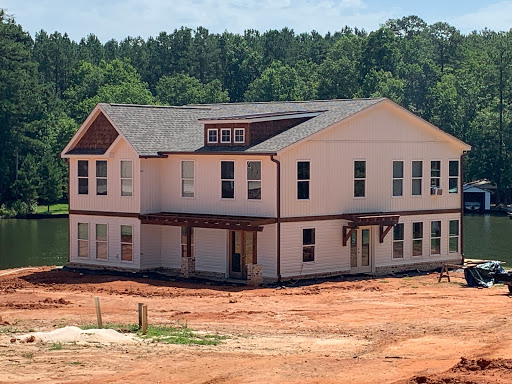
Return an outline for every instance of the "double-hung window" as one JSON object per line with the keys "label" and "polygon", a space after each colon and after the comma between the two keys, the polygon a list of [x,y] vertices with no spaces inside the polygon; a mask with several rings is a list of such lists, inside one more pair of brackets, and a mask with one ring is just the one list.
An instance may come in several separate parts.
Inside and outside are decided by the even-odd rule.
{"label": "double-hung window", "polygon": [[218,143],[218,130],[216,129],[208,129],[207,134],[208,132],[208,143]]}
{"label": "double-hung window", "polygon": [[439,189],[441,185],[440,181],[441,179],[441,161],[431,161],[431,183],[430,183],[432,191]]}
{"label": "double-hung window", "polygon": [[366,161],[359,160],[354,162],[354,197],[365,197],[365,193],[366,169]]}
{"label": "double-hung window", "polygon": [[403,196],[403,174],[404,172],[403,161],[393,161],[393,196]]}
{"label": "double-hung window", "polygon": [[449,252],[452,253],[458,253],[459,251],[459,220],[450,220],[449,223]]}
{"label": "double-hung window", "polygon": [[422,256],[423,254],[423,222],[415,222],[411,225],[413,226],[412,247],[412,256]]}
{"label": "double-hung window", "polygon": [[421,161],[412,161],[412,195],[414,196],[418,196],[422,195],[422,186],[423,166],[423,162]]}
{"label": "double-hung window", "polygon": [[459,161],[455,160],[453,161],[449,161],[449,193],[458,193],[459,175]]}
{"label": "double-hung window", "polygon": [[221,129],[221,143],[231,143],[231,129]]}
{"label": "double-hung window", "polygon": [[393,259],[400,259],[404,257],[404,225],[403,223],[399,223],[394,226],[393,231]]}
{"label": "double-hung window", "polygon": [[221,161],[221,197],[224,199],[234,199],[235,195],[234,182],[234,161]]}
{"label": "double-hung window", "polygon": [[441,252],[441,221],[432,221],[431,224],[431,250],[430,254],[433,255],[439,255]]}
{"label": "double-hung window", "polygon": [[108,259],[108,224],[96,224],[96,259]]}
{"label": "double-hung window", "polygon": [[121,225],[121,261],[133,261],[133,227],[130,225]]}
{"label": "double-hung window", "polygon": [[121,196],[132,196],[133,192],[133,172],[132,161],[121,161]]}
{"label": "double-hung window", "polygon": [[248,161],[247,164],[247,198],[250,200],[261,200],[261,161]]}
{"label": "double-hung window", "polygon": [[181,161],[181,197],[194,197],[195,192],[194,179],[194,161]]}
{"label": "double-hung window", "polygon": [[234,142],[237,143],[244,143],[245,141],[245,130],[242,128],[236,128],[238,129],[234,129]]}
{"label": "double-hung window", "polygon": [[297,200],[308,200],[310,196],[310,161],[297,161]]}
{"label": "double-hung window", "polygon": [[89,256],[89,227],[88,223],[78,223],[78,257],[83,258],[88,258]]}
{"label": "double-hung window", "polygon": [[78,174],[78,193],[81,194],[88,194],[88,160],[78,160],[77,168]]}
{"label": "double-hung window", "polygon": [[107,195],[107,161],[103,160],[97,160],[96,163],[96,194],[99,195]]}
{"label": "double-hung window", "polygon": [[313,228],[309,228],[307,229],[303,229],[303,262],[313,262],[315,259],[315,229]]}

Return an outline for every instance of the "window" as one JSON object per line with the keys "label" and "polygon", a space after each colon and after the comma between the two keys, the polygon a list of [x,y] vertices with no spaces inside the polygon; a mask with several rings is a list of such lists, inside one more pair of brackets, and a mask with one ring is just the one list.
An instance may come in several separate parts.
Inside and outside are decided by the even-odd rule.
{"label": "window", "polygon": [[[184,257],[194,257],[194,228],[192,227],[188,227],[182,226],[181,229],[181,256]],[[191,244],[190,256],[188,253],[188,231],[190,228]]]}
{"label": "window", "polygon": [[403,194],[403,161],[393,161],[393,196],[402,196]]}
{"label": "window", "polygon": [[413,241],[413,249],[412,256],[422,256],[423,254],[423,223],[421,222],[416,222],[414,223],[413,224],[413,237],[412,235]]}
{"label": "window", "polygon": [[354,161],[354,197],[365,197],[365,189],[366,169],[366,161]]}
{"label": "window", "polygon": [[78,160],[78,193],[81,194],[88,194],[88,160]]}
{"label": "window", "polygon": [[108,259],[108,228],[107,224],[96,224],[96,259]]}
{"label": "window", "polygon": [[393,259],[403,258],[404,256],[404,225],[403,223],[399,223],[394,226],[393,231]]}
{"label": "window", "polygon": [[441,161],[431,161],[431,188],[435,189],[439,189],[440,188],[441,168]]}
{"label": "window", "polygon": [[303,262],[313,262],[315,258],[315,229],[303,229]]}
{"label": "window", "polygon": [[458,253],[459,251],[459,220],[450,220],[449,223],[449,252],[452,253]]}
{"label": "window", "polygon": [[132,177],[132,161],[121,161],[121,196],[132,196],[133,187],[132,182],[133,182]]}
{"label": "window", "polygon": [[133,227],[130,225],[121,225],[121,261],[133,261]]}
{"label": "window", "polygon": [[235,129],[234,132],[234,142],[237,143],[244,143],[245,141],[245,130],[243,129]]}
{"label": "window", "polygon": [[423,166],[423,162],[421,161],[412,161],[412,195],[414,196],[418,196],[422,195],[422,186]]}
{"label": "window", "polygon": [[218,143],[218,130],[216,129],[208,129],[208,143]]}
{"label": "window", "polygon": [[261,161],[247,161],[247,180],[248,190],[247,195],[249,200],[261,200]]}
{"label": "window", "polygon": [[107,161],[101,160],[97,160],[96,163],[96,194],[99,195],[107,195]]}
{"label": "window", "polygon": [[441,252],[441,221],[432,221],[431,224],[431,255],[439,255]]}
{"label": "window", "polygon": [[459,171],[459,161],[455,160],[456,161],[449,161],[449,193],[458,193]]}
{"label": "window", "polygon": [[88,229],[88,223],[78,223],[78,257],[87,258],[89,257],[89,245],[88,236],[89,238]]}
{"label": "window", "polygon": [[231,129],[221,129],[221,143],[231,143]]}
{"label": "window", "polygon": [[181,170],[182,186],[181,197],[194,197],[194,161],[181,161]]}
{"label": "window", "polygon": [[221,197],[224,199],[234,199],[234,161],[221,161]]}
{"label": "window", "polygon": [[297,164],[297,199],[302,200],[308,200],[310,195],[309,187],[310,185],[310,161],[298,161]]}

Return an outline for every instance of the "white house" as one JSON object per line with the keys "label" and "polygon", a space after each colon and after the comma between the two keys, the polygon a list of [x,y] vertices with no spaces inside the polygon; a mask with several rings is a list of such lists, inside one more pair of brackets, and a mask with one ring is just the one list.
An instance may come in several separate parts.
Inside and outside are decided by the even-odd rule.
{"label": "white house", "polygon": [[462,175],[461,158],[471,147],[387,99],[359,99],[353,100],[220,104],[174,107],[98,104],[63,151],[61,156],[70,160],[70,266],[131,270],[163,269],[189,276],[247,279],[249,284],[301,277],[364,273],[378,274],[411,269],[431,269],[445,263],[460,263],[462,259]]}

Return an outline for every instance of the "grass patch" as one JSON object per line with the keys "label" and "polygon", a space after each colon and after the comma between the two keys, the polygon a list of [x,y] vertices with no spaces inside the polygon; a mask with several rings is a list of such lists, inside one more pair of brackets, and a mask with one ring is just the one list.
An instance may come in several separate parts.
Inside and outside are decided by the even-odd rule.
{"label": "grass patch", "polygon": [[56,351],[64,349],[63,348],[62,343],[58,342],[59,343],[53,343],[49,348],[49,350],[56,350]]}
{"label": "grass patch", "polygon": [[34,355],[34,353],[30,352],[28,353],[24,353],[23,352],[22,357],[28,359],[33,359]]}
{"label": "grass patch", "polygon": [[[69,205],[67,204],[53,204],[55,205],[50,205],[50,214],[64,214],[69,212]],[[39,213],[48,213],[48,206],[42,205],[38,205],[37,208],[36,212]]]}
{"label": "grass patch", "polygon": [[[166,326],[162,325],[158,326],[149,324],[146,335],[143,335],[139,329],[137,324],[127,324],[105,323],[104,328],[109,329],[113,329],[119,332],[137,334],[140,338],[149,339],[153,341],[171,344],[193,345],[217,345],[221,343],[221,341],[227,339],[227,337],[218,335],[206,334],[200,334],[189,328],[186,324],[174,326]],[[95,324],[81,326],[80,328],[85,330],[98,328]]]}
{"label": "grass patch", "polygon": [[68,364],[72,365],[82,365],[85,363],[78,361],[73,361]]}

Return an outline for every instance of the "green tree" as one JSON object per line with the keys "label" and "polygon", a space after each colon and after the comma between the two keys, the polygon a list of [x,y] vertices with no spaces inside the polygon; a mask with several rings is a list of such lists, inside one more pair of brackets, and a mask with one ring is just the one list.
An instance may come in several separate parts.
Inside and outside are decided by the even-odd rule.
{"label": "green tree", "polygon": [[38,191],[39,201],[42,205],[47,205],[48,213],[50,209],[50,205],[59,202],[63,195],[62,176],[62,172],[54,153],[46,151],[42,158],[38,171],[39,177],[40,179]]}
{"label": "green tree", "polygon": [[39,179],[38,169],[35,158],[32,154],[28,154],[23,161],[16,180],[12,186],[14,196],[19,200],[29,205],[29,206],[37,203],[39,186],[40,178]]}
{"label": "green tree", "polygon": [[205,85],[201,83],[198,79],[185,74],[179,74],[172,76],[163,76],[159,81],[156,87],[156,95],[160,103],[170,105],[179,105],[205,103],[225,102],[229,101],[227,92],[221,90],[221,84],[219,80],[215,80]]}

